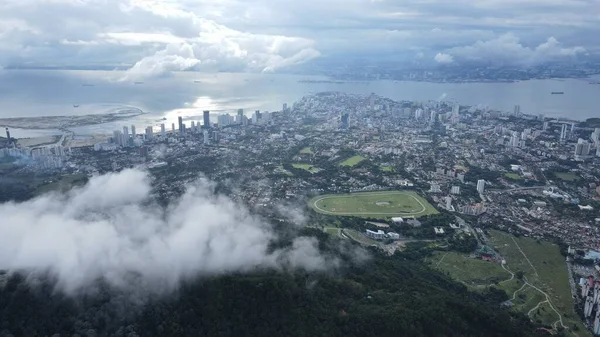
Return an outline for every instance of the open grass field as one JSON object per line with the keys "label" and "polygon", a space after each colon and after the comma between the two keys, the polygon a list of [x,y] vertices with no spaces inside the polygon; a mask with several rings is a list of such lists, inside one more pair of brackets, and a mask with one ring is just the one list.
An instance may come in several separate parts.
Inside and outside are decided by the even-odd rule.
{"label": "open grass field", "polygon": [[338,235],[338,234],[340,230],[341,229],[333,227],[329,227],[324,229],[324,232],[331,235]]}
{"label": "open grass field", "polygon": [[311,207],[316,211],[320,213],[332,215],[353,216],[376,218],[383,218],[397,216],[413,216],[417,217],[437,213],[435,208],[413,191],[379,191],[377,192],[363,192],[347,194],[322,195],[312,198],[309,202]]}
{"label": "open grass field", "polygon": [[555,172],[554,175],[555,177],[564,181],[575,181],[581,179],[577,174],[570,172]]}
{"label": "open grass field", "polygon": [[341,166],[345,166],[352,167],[356,165],[366,159],[366,158],[363,157],[359,155],[355,155],[355,156],[348,158],[340,163],[339,165]]}
{"label": "open grass field", "polygon": [[39,195],[44,193],[56,191],[57,192],[64,192],[74,187],[83,185],[86,180],[86,175],[82,174],[75,174],[71,175],[66,175],[56,179],[55,181],[37,186],[37,187],[34,193],[35,195]]}
{"label": "open grass field", "polygon": [[471,258],[467,255],[454,252],[436,252],[433,256],[428,259],[432,266],[447,274],[454,279],[463,283],[469,286],[475,286],[488,285],[510,279],[511,275],[501,267],[500,263],[489,262],[477,259]]}
{"label": "open grass field", "polygon": [[300,150],[300,154],[313,154],[313,152],[311,148],[310,147],[306,147]]}
{"label": "open grass field", "polygon": [[514,180],[521,180],[521,178],[518,174],[514,173],[504,173],[504,176],[509,179]]}
{"label": "open grass field", "polygon": [[[490,231],[490,245],[499,252],[505,259],[508,267],[512,272],[523,271],[525,277],[530,284],[548,294],[551,304],[562,314],[564,324],[572,329],[575,324],[579,327],[578,335],[585,335],[583,324],[574,311],[565,259],[560,253],[558,246],[552,243],[524,237],[518,238],[506,233],[498,231]],[[530,286],[526,293],[532,293],[542,294]],[[531,306],[523,304],[523,309],[527,308],[532,309],[536,304]],[[554,312],[553,318],[555,323],[558,319],[558,315]],[[544,301],[546,297],[542,295],[540,301]]]}
{"label": "open grass field", "polygon": [[293,163],[292,165],[294,168],[301,169],[305,170],[313,174],[317,173],[321,171],[321,169],[315,167],[310,164],[297,163]]}
{"label": "open grass field", "polygon": [[382,172],[395,172],[395,169],[393,167],[388,166],[384,166],[380,167],[380,169]]}

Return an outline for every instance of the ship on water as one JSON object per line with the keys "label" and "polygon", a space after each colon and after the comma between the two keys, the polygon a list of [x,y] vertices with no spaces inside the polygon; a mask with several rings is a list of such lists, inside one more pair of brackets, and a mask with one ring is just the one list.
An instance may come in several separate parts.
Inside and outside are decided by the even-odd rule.
{"label": "ship on water", "polygon": [[134,82],[135,86],[136,85],[144,84],[144,82]]}
{"label": "ship on water", "polygon": [[564,94],[564,92],[560,91],[562,92],[551,92],[552,95],[560,94]]}
{"label": "ship on water", "polygon": [[74,108],[78,108],[80,106],[78,104],[74,104],[73,106]]}

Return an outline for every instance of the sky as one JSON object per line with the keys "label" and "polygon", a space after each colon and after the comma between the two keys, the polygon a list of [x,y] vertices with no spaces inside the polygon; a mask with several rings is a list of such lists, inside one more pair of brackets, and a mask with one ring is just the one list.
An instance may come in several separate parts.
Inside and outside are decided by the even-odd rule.
{"label": "sky", "polygon": [[0,66],[30,65],[84,66],[105,65],[120,65],[128,68],[131,76],[158,76],[177,70],[278,72],[319,59],[341,61],[355,57],[415,60],[433,64],[499,63],[505,65],[533,65],[553,61],[577,61],[596,56],[600,51],[595,40],[600,29],[600,5],[596,0],[279,0],[2,0],[0,4]]}

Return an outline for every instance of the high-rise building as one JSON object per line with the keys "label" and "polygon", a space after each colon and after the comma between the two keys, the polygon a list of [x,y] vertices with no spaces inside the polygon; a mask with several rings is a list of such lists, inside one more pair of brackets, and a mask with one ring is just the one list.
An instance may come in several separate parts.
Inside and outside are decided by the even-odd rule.
{"label": "high-rise building", "polygon": [[343,112],[341,116],[340,125],[341,128],[344,129],[348,129],[349,127],[349,113],[347,112]]}
{"label": "high-rise building", "polygon": [[547,130],[549,126],[549,122],[545,121],[543,124],[543,130],[545,131]]}
{"label": "high-rise building", "polygon": [[430,124],[435,124],[435,123],[437,119],[437,112],[435,111],[431,111],[430,116]]}
{"label": "high-rise building", "polygon": [[243,122],[244,110],[242,109],[238,109],[237,112],[237,118],[236,123],[238,124],[242,124]]}
{"label": "high-rise building", "polygon": [[520,105],[516,105],[514,106],[514,110],[513,112],[514,116],[520,116],[521,112],[520,107]]}
{"label": "high-rise building", "polygon": [[183,124],[183,119],[180,115],[178,118],[178,125],[179,131],[182,135],[184,133]]}
{"label": "high-rise building", "polygon": [[204,111],[203,112],[203,125],[205,129],[207,129],[211,127],[210,118],[210,111],[206,110]]}
{"label": "high-rise building", "polygon": [[123,128],[123,136],[124,142],[123,146],[128,146],[129,144],[129,135],[128,128],[129,127],[125,126]]}
{"label": "high-rise building", "polygon": [[161,136],[164,137],[166,136],[166,131],[165,124],[163,123],[161,123]]}
{"label": "high-rise building", "polygon": [[567,137],[567,126],[566,124],[562,124],[561,129],[560,141],[561,140],[565,140]]}
{"label": "high-rise building", "polygon": [[485,180],[481,179],[482,180],[478,180],[477,185],[477,191],[481,194],[483,194],[485,189]]}
{"label": "high-rise building", "polygon": [[119,130],[115,130],[113,133],[113,142],[118,145],[121,146],[123,146],[123,133]]}
{"label": "high-rise building", "polygon": [[589,155],[591,144],[583,139],[579,138],[575,148],[575,154],[574,152],[575,157],[584,157]]}
{"label": "high-rise building", "polygon": [[371,110],[375,110],[375,94],[373,93],[371,93],[370,98],[370,103],[369,101],[370,107]]}
{"label": "high-rise building", "polygon": [[203,133],[204,143],[205,145],[209,145],[210,144],[209,131],[205,129]]}
{"label": "high-rise building", "polygon": [[8,143],[9,146],[11,143],[11,139],[10,132],[8,127],[5,128],[6,134],[6,136]]}
{"label": "high-rise building", "polygon": [[146,140],[150,140],[153,139],[153,130],[152,126],[148,126],[145,131],[146,139]]}
{"label": "high-rise building", "polygon": [[282,111],[285,112],[287,112],[288,108],[288,107],[287,103],[283,103],[283,107]]}
{"label": "high-rise building", "polygon": [[216,129],[212,134],[213,134],[213,141],[216,143],[220,142],[219,141],[219,133]]}
{"label": "high-rise building", "polygon": [[595,131],[591,134],[590,139],[595,143],[599,141],[600,141],[600,128],[595,128]]}
{"label": "high-rise building", "polygon": [[261,116],[260,110],[256,110],[252,116],[252,123],[254,124],[258,124],[260,122]]}
{"label": "high-rise building", "polygon": [[175,123],[172,123],[172,132],[175,132],[176,131],[175,127]]}
{"label": "high-rise building", "polygon": [[514,131],[511,136],[510,142],[510,146],[513,147],[519,147],[520,143],[520,138],[519,133],[518,131]]}
{"label": "high-rise building", "polygon": [[460,186],[452,186],[451,190],[451,194],[458,195],[460,194]]}

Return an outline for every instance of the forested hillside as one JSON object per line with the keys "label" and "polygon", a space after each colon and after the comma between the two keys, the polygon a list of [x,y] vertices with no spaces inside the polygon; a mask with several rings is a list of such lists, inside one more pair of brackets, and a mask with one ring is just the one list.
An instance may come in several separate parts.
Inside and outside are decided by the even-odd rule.
{"label": "forested hillside", "polygon": [[[372,251],[370,260],[359,264],[346,262],[349,266],[328,274],[286,273],[267,271],[201,279],[183,286],[177,294],[135,306],[122,296],[116,296],[106,289],[93,296],[70,298],[54,292],[52,286],[31,286],[22,276],[12,275],[0,290],[0,336],[227,336],[502,336],[527,336],[533,334],[534,328],[524,316],[517,316],[499,308],[501,297],[478,295],[468,292],[464,286],[454,282],[444,275],[410,259],[410,255],[397,254],[391,258]],[[319,235],[322,244],[335,239]]]}

